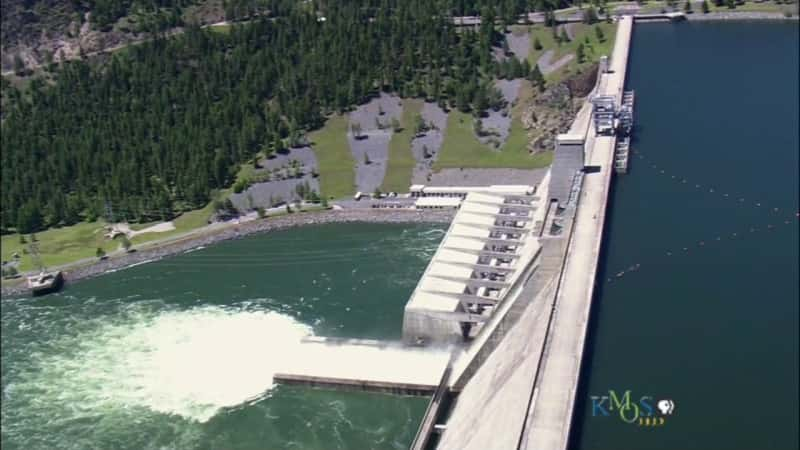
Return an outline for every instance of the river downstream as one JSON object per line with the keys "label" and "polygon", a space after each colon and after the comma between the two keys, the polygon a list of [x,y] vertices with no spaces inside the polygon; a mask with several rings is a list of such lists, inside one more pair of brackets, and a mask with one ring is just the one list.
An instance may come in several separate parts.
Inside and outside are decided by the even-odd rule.
{"label": "river downstream", "polygon": [[61,293],[37,299],[10,299],[2,303],[2,445],[4,449],[299,449],[405,449],[411,441],[427,404],[427,398],[324,391],[272,385],[271,377],[288,360],[302,354],[300,339],[307,334],[384,339],[400,339],[403,306],[444,233],[442,226],[417,225],[332,224],[275,232],[231,241],[161,261],[133,267],[69,286]]}

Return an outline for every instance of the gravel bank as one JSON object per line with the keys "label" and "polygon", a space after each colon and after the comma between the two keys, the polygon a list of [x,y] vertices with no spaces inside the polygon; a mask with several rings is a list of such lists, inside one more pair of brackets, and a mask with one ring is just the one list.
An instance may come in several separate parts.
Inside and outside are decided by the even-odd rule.
{"label": "gravel bank", "polygon": [[522,62],[523,60],[527,59],[531,46],[530,33],[525,30],[525,32],[517,33],[513,32],[505,33],[505,38],[508,44],[510,52]]}
{"label": "gravel bank", "polygon": [[551,49],[542,54],[537,62],[538,67],[544,76],[555,71],[567,64],[576,56],[571,53],[567,54],[555,61],[552,61],[555,51]]}
{"label": "gravel bank", "polygon": [[[273,176],[269,182],[254,183],[246,190],[238,194],[234,194],[230,196],[232,203],[241,211],[247,211],[253,208],[268,208],[272,206],[272,202],[301,200],[296,190],[297,186],[307,183],[312,190],[319,192],[319,179],[312,177],[312,171],[317,170],[318,166],[315,155],[311,147],[303,146],[304,147],[293,148],[281,153],[275,154],[270,158],[266,159],[262,158],[259,162],[261,168],[254,171],[256,177],[262,176],[268,172]],[[303,175],[299,177],[279,179],[278,172],[288,176],[290,164],[294,160],[299,164]]]}
{"label": "gravel bank", "polygon": [[318,167],[315,154],[313,150],[310,146],[300,146],[302,147],[291,148],[284,152],[274,154],[269,158],[261,158],[259,163],[263,168],[255,170],[258,173],[265,170],[272,170],[281,168],[289,165],[292,160],[296,160],[301,164],[309,169]]}
{"label": "gravel bank", "polygon": [[[89,266],[64,271],[65,280],[69,283],[101,275],[107,271],[124,268],[132,265],[156,260],[188,251],[201,246],[207,246],[226,240],[240,238],[251,234],[288,229],[301,226],[337,223],[367,222],[372,223],[450,223],[455,211],[379,210],[370,209],[348,210],[344,209],[317,212],[299,213],[249,222],[239,225],[226,227],[220,231],[183,240],[156,248],[139,251],[103,261],[99,261]],[[2,298],[28,293],[23,283],[22,285],[2,288]]]}
{"label": "gravel bank", "polygon": [[576,23],[568,23],[563,26],[565,30],[570,41],[574,40],[576,35],[575,30],[576,29],[578,24]]}
{"label": "gravel bank", "polygon": [[502,62],[508,59],[508,58],[500,47],[492,47],[491,52],[493,59],[497,62]]}
{"label": "gravel bank", "polygon": [[481,118],[483,129],[487,135],[478,137],[479,141],[485,145],[492,145],[495,149],[499,149],[507,140],[511,124],[510,108],[517,99],[521,82],[520,78],[513,80],[496,80],[494,86],[496,89],[500,90],[504,98],[507,103],[506,107],[498,111],[489,109],[486,117]]}
{"label": "gravel bank", "polygon": [[349,124],[357,123],[361,125],[362,132],[380,131],[375,120],[379,119],[382,124],[389,127],[392,118],[400,120],[402,113],[402,101],[398,96],[388,94],[381,92],[379,96],[373,98],[367,103],[359,106],[349,114]]}
{"label": "gravel bank", "polygon": [[267,209],[271,207],[273,203],[290,202],[302,200],[297,192],[297,186],[307,182],[310,189],[319,193],[319,180],[312,177],[309,173],[305,173],[302,178],[293,178],[253,184],[247,190],[237,194],[231,194],[230,198],[235,207],[242,212],[246,212],[259,207]]}
{"label": "gravel bank", "polygon": [[[372,99],[369,103],[360,106],[349,115],[350,124],[358,123],[361,127],[361,135],[358,140],[348,129],[348,140],[351,152],[356,162],[356,182],[357,190],[362,192],[371,193],[381,185],[384,178],[388,162],[388,148],[392,135],[391,123],[392,119],[400,120],[402,112],[402,103],[399,97],[382,93],[378,97]],[[383,129],[378,128],[378,120],[382,125]],[[369,163],[364,162],[368,159]]]}
{"label": "gravel bank", "polygon": [[[413,169],[412,178],[412,184],[425,184],[430,176],[432,165],[438,157],[438,153],[442,143],[447,124],[447,113],[435,103],[425,102],[421,112],[424,121],[433,127],[423,134],[416,137],[412,140],[412,153],[417,164]],[[427,148],[429,157],[425,159],[425,148]]]}

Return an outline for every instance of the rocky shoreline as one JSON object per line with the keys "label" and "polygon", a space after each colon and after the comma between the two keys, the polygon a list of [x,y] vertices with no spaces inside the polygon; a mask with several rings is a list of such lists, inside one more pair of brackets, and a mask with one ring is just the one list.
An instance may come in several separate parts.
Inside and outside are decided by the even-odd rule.
{"label": "rocky shoreline", "polygon": [[[449,223],[453,218],[455,211],[440,210],[436,211],[352,209],[353,210],[328,210],[320,212],[301,212],[278,217],[264,219],[231,226],[218,231],[187,238],[179,241],[165,244],[154,248],[141,250],[85,266],[64,270],[65,282],[70,283],[101,275],[112,270],[117,270],[134,265],[157,260],[191,250],[201,246],[208,246],[222,241],[239,238],[258,233],[283,230],[303,226],[338,223]],[[2,288],[2,298],[22,295],[28,292],[25,283]]]}

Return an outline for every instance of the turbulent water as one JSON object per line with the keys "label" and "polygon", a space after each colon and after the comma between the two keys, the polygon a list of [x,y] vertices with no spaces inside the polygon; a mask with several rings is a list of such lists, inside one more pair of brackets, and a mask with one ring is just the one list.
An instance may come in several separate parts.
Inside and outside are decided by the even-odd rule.
{"label": "turbulent water", "polygon": [[266,449],[407,448],[428,399],[274,386],[271,376],[304,356],[302,337],[316,335],[395,339],[400,336],[403,305],[443,234],[442,228],[425,226],[328,225],[252,237],[188,253],[171,259],[135,267],[74,285],[61,293],[41,298],[6,300],[2,306],[2,447],[14,449]]}

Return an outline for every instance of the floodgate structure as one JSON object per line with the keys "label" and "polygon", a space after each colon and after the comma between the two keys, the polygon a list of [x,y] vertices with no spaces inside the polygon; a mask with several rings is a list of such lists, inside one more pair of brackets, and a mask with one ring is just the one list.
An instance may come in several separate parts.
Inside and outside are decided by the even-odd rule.
{"label": "floodgate structure", "polygon": [[[627,170],[627,136],[632,127],[633,95],[623,91],[634,18],[620,17],[612,54],[601,61],[596,84],[568,132],[557,137],[553,164],[545,174],[528,185],[453,188],[443,191],[417,186],[411,190],[416,197],[457,198],[458,212],[405,307],[402,344],[393,344],[392,351],[374,351],[360,359],[362,363],[342,368],[332,364],[308,363],[291,373],[276,374],[276,381],[403,393],[432,395],[412,449],[521,449],[554,450],[567,448],[599,258],[611,177]],[[315,343],[331,362],[355,347],[384,349],[388,344],[364,341],[316,339]],[[399,357],[415,369],[390,372],[386,367],[395,367]]]}

